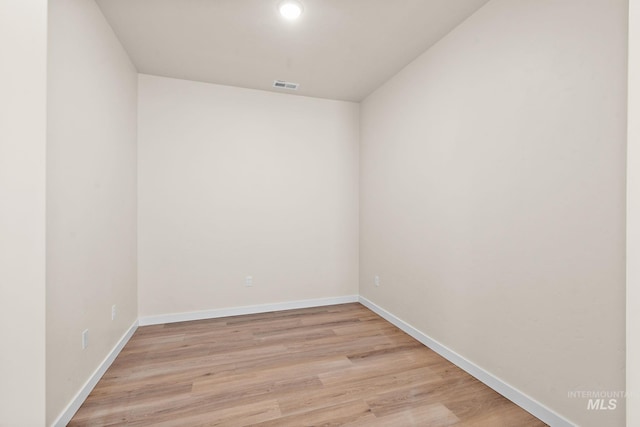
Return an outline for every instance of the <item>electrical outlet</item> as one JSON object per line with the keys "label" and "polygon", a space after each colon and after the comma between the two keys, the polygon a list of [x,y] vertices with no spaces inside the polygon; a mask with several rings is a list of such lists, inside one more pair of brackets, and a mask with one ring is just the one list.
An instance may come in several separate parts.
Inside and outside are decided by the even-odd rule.
{"label": "electrical outlet", "polygon": [[253,280],[252,276],[246,276],[245,281],[245,286],[249,287],[253,286]]}
{"label": "electrical outlet", "polygon": [[117,313],[117,308],[115,304],[113,304],[111,310],[111,319],[114,320],[116,319]]}
{"label": "electrical outlet", "polygon": [[90,330],[86,329],[82,332],[82,348],[83,350],[87,348],[89,343],[89,331]]}
{"label": "electrical outlet", "polygon": [[376,275],[375,277],[374,275],[374,283],[376,287],[380,286],[380,277]]}

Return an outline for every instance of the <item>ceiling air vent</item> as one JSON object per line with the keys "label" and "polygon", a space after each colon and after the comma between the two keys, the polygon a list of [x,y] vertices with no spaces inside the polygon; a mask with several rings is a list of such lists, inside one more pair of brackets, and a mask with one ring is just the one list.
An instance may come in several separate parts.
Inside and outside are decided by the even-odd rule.
{"label": "ceiling air vent", "polygon": [[297,90],[300,84],[296,83],[288,82],[279,80],[275,80],[272,87],[277,88],[293,90]]}

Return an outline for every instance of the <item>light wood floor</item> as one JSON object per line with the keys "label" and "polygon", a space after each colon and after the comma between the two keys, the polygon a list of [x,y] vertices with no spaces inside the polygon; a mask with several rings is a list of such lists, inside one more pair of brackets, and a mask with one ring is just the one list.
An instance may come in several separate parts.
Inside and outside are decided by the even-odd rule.
{"label": "light wood floor", "polygon": [[545,426],[543,423],[359,304],[346,304],[332,306],[144,327],[140,327],[71,421],[72,426],[104,426],[108,425],[157,426],[328,426],[342,425],[359,426]]}

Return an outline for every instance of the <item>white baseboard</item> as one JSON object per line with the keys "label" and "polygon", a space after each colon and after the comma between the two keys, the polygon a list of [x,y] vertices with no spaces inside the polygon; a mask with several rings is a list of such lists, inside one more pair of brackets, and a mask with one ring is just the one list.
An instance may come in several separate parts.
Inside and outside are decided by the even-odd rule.
{"label": "white baseboard", "polygon": [[358,302],[360,297],[357,295],[349,295],[349,296],[304,300],[279,303],[229,308],[200,311],[149,316],[139,318],[139,325],[144,326],[169,323],[218,318],[223,317],[279,311],[340,304]]}
{"label": "white baseboard", "polygon": [[137,329],[138,325],[137,319],[120,339],[102,362],[75,396],[69,404],[53,423],[52,426],[57,427],[64,427],[68,424],[90,393],[121,351]]}
{"label": "white baseboard", "polygon": [[69,422],[136,330],[138,326],[142,326],[196,320],[305,308],[359,302],[426,346],[434,351],[541,420],[553,427],[575,427],[572,423],[537,401],[466,359],[460,355],[362,296],[350,295],[351,296],[305,300],[231,308],[143,317],[136,321],[132,325],[119,341],[52,425],[56,427],[64,427]]}
{"label": "white baseboard", "polygon": [[397,327],[457,366],[505,397],[552,427],[574,427],[574,424],[542,404],[471,362],[447,347],[365,298],[360,295],[359,302]]}

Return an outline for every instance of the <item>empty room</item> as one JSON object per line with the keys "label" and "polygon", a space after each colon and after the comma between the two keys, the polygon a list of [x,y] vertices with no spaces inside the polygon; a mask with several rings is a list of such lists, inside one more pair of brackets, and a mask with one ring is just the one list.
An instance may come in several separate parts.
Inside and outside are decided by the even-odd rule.
{"label": "empty room", "polygon": [[0,0],[0,426],[435,426],[640,426],[640,339],[640,0]]}

